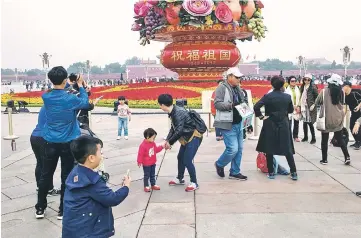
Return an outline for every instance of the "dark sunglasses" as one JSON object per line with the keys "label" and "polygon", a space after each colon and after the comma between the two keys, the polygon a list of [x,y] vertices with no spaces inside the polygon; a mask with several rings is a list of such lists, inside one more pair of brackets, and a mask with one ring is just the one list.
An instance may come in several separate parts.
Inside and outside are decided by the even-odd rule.
{"label": "dark sunglasses", "polygon": [[311,81],[311,79],[307,78],[305,78],[304,81]]}
{"label": "dark sunglasses", "polygon": [[242,77],[236,77],[235,75],[235,77],[237,80],[241,80]]}

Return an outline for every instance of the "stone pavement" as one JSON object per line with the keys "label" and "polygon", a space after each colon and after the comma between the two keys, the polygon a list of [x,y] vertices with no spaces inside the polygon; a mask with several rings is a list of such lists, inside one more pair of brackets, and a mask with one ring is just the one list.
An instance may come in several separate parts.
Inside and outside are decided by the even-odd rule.
{"label": "stone pavement", "polygon": [[[354,192],[361,189],[361,151],[350,150],[352,161],[351,167],[343,165],[342,151],[338,148],[329,147],[329,164],[325,166],[318,164],[321,156],[320,145],[320,138],[315,146],[305,143],[296,143],[297,153],[295,157],[299,175],[299,181],[293,181],[284,176],[278,176],[272,181],[256,169],[256,141],[245,141],[242,163],[242,172],[249,177],[249,181],[234,181],[217,177],[213,164],[224,148],[223,143],[215,141],[213,132],[204,139],[195,160],[200,189],[193,193],[186,193],[183,186],[169,187],[167,182],[176,175],[177,163],[177,145],[162,160],[163,152],[158,155],[158,180],[161,190],[150,193],[143,193],[142,170],[136,166],[137,149],[142,140],[142,133],[145,128],[152,127],[157,130],[159,142],[166,135],[168,127],[166,115],[135,115],[130,123],[130,137],[128,141],[116,141],[117,125],[116,117],[107,115],[93,115],[94,130],[105,143],[104,154],[107,158],[105,162],[106,169],[111,175],[109,185],[115,189],[120,186],[124,174],[130,168],[133,181],[129,197],[117,207],[113,208],[115,223],[116,237],[192,238],[269,237],[328,237],[360,237],[361,229],[361,199],[355,196]],[[2,191],[1,217],[2,237],[36,237],[47,238],[61,237],[61,221],[56,220],[56,213],[59,203],[59,197],[49,197],[49,207],[46,214],[46,219],[36,220],[34,216],[34,205],[36,201],[36,188],[34,175],[35,159],[30,148],[29,136],[36,123],[37,114],[14,115],[15,134],[19,135],[16,152],[11,152],[9,141],[2,141],[1,171]],[[2,122],[2,136],[7,134],[7,115],[1,115]],[[58,168],[54,177],[55,186],[60,186],[60,172]],[[287,164],[282,157],[282,164]]]}

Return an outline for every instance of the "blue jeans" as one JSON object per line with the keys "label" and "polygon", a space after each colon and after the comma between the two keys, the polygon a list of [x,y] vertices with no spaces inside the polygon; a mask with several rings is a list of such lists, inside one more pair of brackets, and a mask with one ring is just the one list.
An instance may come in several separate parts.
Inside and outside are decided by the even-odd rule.
{"label": "blue jeans", "polygon": [[181,181],[184,177],[185,169],[186,167],[190,177],[190,181],[197,184],[196,172],[195,167],[193,163],[194,158],[201,143],[201,139],[195,136],[192,140],[185,145],[181,145],[177,158],[178,160],[178,174],[177,178]]}
{"label": "blue jeans", "polygon": [[222,130],[222,134],[224,139],[224,141],[226,148],[222,155],[220,157],[216,162],[218,166],[223,168],[229,164],[231,161],[231,165],[230,174],[232,175],[236,175],[240,173],[240,168],[242,156],[243,148],[243,131],[241,128],[241,123],[237,124],[232,125],[232,129],[230,130]]}
{"label": "blue jeans", "polygon": [[143,166],[144,176],[144,187],[148,187],[149,186],[149,182],[147,181],[151,180],[150,181],[151,186],[154,186],[156,183],[155,176],[155,172],[156,164],[149,166]]}
{"label": "blue jeans", "polygon": [[221,137],[222,136],[221,129],[219,128],[215,128],[216,137]]}
{"label": "blue jeans", "polygon": [[118,117],[118,136],[121,136],[122,135],[122,131],[124,128],[124,136],[128,136],[128,118],[122,118]]}

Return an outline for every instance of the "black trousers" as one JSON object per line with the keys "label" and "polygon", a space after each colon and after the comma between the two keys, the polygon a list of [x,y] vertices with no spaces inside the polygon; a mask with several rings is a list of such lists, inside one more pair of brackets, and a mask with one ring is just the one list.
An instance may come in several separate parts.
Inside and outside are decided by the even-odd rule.
{"label": "black trousers", "polygon": [[[274,168],[273,159],[274,155],[270,154],[266,154],[267,163],[268,173],[274,173]],[[286,157],[287,161],[290,168],[290,171],[291,173],[296,172],[296,167],[294,158],[292,154],[287,156]]]}
{"label": "black trousers", "polygon": [[[321,142],[322,160],[327,161],[328,146],[329,138],[329,133],[322,133]],[[335,139],[339,142],[340,146],[345,158],[346,158],[350,157],[348,151],[347,147],[344,140],[342,139],[342,135],[341,131],[337,131],[339,132],[334,132]]]}
{"label": "black trousers", "polygon": [[307,139],[308,139],[308,127],[310,128],[311,136],[312,134],[312,139],[313,139],[317,138],[315,136],[315,130],[313,124],[314,123],[308,122],[303,122],[304,138]]}
{"label": "black trousers", "polygon": [[361,133],[360,129],[358,134],[353,134],[352,131],[356,121],[361,117],[361,112],[359,111],[357,112],[352,112],[350,119],[350,129],[353,136],[356,142],[361,142]]}
{"label": "black trousers", "polygon": [[51,186],[51,182],[58,163],[59,157],[61,158],[61,191],[59,211],[63,211],[63,201],[65,189],[65,182],[69,174],[74,166],[74,159],[71,153],[70,148],[70,142],[64,143],[53,143],[45,141],[45,156],[43,161],[43,165],[39,182],[38,199],[37,203],[35,207],[45,209],[47,206],[47,195],[48,191]]}
{"label": "black trousers", "polygon": [[144,176],[144,187],[148,187],[149,185],[149,179],[151,186],[157,185],[156,184],[155,174],[156,164],[149,166],[143,166]]}
{"label": "black trousers", "polygon": [[[290,129],[293,135],[293,139],[297,139],[298,138],[299,128],[299,121],[297,120],[291,119],[289,122]],[[292,120],[294,124],[293,129],[293,133],[292,130]]]}
{"label": "black trousers", "polygon": [[[31,135],[30,140],[31,146],[36,158],[35,176],[38,189],[39,187],[39,183],[41,175],[41,171],[43,166],[43,162],[45,154],[45,150],[44,145],[45,145],[45,141],[42,137],[32,136]],[[51,178],[50,187],[49,191],[50,190],[54,188],[53,183],[53,177]]]}

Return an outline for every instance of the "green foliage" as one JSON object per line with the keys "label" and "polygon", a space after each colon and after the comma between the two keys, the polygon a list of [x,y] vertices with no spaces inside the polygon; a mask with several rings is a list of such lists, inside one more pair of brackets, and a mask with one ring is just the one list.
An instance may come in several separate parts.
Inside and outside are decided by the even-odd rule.
{"label": "green foliage", "polygon": [[1,74],[4,75],[15,75],[15,73],[13,69],[7,69],[9,68],[5,69],[2,68],[1,70]]}

